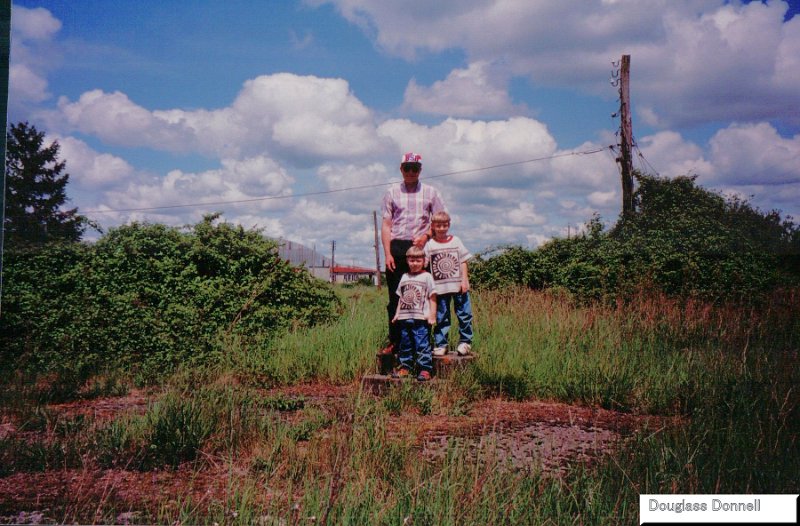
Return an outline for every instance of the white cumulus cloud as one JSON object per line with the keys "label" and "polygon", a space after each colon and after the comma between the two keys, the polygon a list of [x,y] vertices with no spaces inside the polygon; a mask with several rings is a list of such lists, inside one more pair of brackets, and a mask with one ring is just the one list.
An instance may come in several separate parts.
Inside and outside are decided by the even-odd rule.
{"label": "white cumulus cloud", "polygon": [[9,61],[9,83],[8,90],[9,109],[12,114],[29,108],[31,103],[39,103],[48,99],[51,95],[48,90],[47,74],[53,67],[58,53],[52,43],[63,25],[45,8],[30,8],[14,5],[12,9],[11,46]]}
{"label": "white cumulus cloud", "polygon": [[[410,60],[423,52],[439,52],[451,49],[464,50],[469,68],[451,71],[448,77],[426,88],[411,84],[405,96],[410,107],[436,110],[422,100],[423,94],[446,104],[447,91],[454,98],[451,104],[457,108],[460,98],[468,98],[482,87],[496,105],[503,98],[494,85],[482,84],[479,65],[490,64],[501,78],[527,77],[536,85],[576,87],[609,97],[608,80],[612,60],[618,60],[622,54],[630,54],[636,89],[635,105],[641,107],[649,122],[664,126],[707,122],[725,118],[752,120],[778,118],[800,123],[798,112],[787,115],[786,109],[800,106],[800,18],[782,21],[788,7],[786,1],[752,2],[722,2],[718,0],[654,0],[646,2],[586,0],[539,0],[532,2],[509,0],[447,0],[409,3],[401,0],[316,0],[314,4],[331,3],[348,19],[362,27],[385,51]],[[451,86],[468,89],[465,94],[445,89]]]}
{"label": "white cumulus cloud", "polygon": [[219,156],[243,156],[274,152],[301,164],[312,159],[363,156],[383,147],[377,140],[371,111],[350,93],[347,81],[283,73],[259,77],[245,82],[243,88],[229,107],[215,110],[150,110],[130,100],[124,93],[95,90],[83,93],[77,101],[70,101],[65,97],[60,98],[59,109],[65,122],[75,130],[95,135],[108,143],[129,146],[144,146],[174,152],[192,151]]}
{"label": "white cumulus cloud", "polygon": [[53,138],[60,144],[59,158],[66,161],[66,170],[70,175],[70,182],[78,185],[87,190],[95,190],[109,187],[130,179],[134,174],[135,170],[128,162],[121,158],[107,153],[100,153],[88,146],[85,142],[73,137],[61,137],[57,136]]}
{"label": "white cumulus cloud", "polygon": [[487,115],[501,115],[524,114],[528,111],[522,106],[513,104],[507,89],[507,74],[502,71],[495,71],[487,61],[477,61],[467,68],[453,70],[446,79],[433,83],[430,87],[421,86],[412,78],[406,89],[404,99],[404,107],[412,111],[457,117],[467,117]]}
{"label": "white cumulus cloud", "polygon": [[718,171],[715,179],[720,180],[727,184],[738,184],[742,185],[800,183],[800,134],[790,138],[782,138],[771,125],[764,123],[758,124],[732,125],[717,132],[710,141],[712,162]]}

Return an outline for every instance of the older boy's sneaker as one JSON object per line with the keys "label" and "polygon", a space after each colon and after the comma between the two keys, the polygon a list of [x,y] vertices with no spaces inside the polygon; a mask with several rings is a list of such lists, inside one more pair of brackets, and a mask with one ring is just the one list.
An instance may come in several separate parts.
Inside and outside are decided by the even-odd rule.
{"label": "older boy's sneaker", "polygon": [[471,344],[464,342],[460,343],[459,343],[456,349],[457,353],[462,356],[470,354],[471,350]]}
{"label": "older boy's sneaker", "polygon": [[422,370],[417,377],[418,382],[425,382],[430,380],[431,378],[431,373],[426,370]]}
{"label": "older boy's sneaker", "polygon": [[393,343],[389,343],[389,344],[380,350],[379,353],[384,355],[393,354],[395,350],[394,344]]}
{"label": "older boy's sneaker", "polygon": [[447,354],[447,348],[445,347],[435,347],[433,351],[433,355],[436,356],[443,356]]}

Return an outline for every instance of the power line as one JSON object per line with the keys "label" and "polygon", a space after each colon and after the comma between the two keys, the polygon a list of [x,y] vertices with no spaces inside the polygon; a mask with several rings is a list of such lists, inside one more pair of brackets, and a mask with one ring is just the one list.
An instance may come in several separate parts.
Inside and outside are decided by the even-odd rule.
{"label": "power line", "polygon": [[[237,204],[283,199],[324,195],[393,185],[396,181],[388,182],[357,186],[328,190],[286,195],[268,196],[255,198],[236,200],[192,203],[147,207],[134,208],[83,210],[80,214],[90,214],[126,212],[139,212],[205,206],[213,206]],[[431,179],[476,172],[548,160],[563,157],[595,154],[607,150],[612,146],[577,152],[570,152],[548,156],[470,169],[454,171],[421,178],[422,179]]]}
{"label": "power line", "polygon": [[656,176],[660,175],[653,165],[645,158],[635,138],[634,138],[633,142],[633,146],[637,153],[637,155],[641,161],[644,168],[645,164]]}

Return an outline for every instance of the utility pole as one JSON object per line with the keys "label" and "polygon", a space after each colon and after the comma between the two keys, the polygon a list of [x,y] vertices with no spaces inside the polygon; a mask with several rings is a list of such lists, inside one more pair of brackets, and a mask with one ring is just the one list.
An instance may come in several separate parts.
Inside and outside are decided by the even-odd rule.
{"label": "utility pole", "polygon": [[[9,73],[11,15],[11,4],[10,0],[5,0],[0,3],[0,121],[3,125],[2,137],[0,141],[0,150],[2,150],[2,158],[5,159],[6,155],[7,121]],[[6,175],[4,162],[2,170],[2,181],[0,181],[0,315],[2,312],[3,272],[3,261],[5,209]]]}
{"label": "utility pole", "polygon": [[381,289],[380,257],[379,244],[378,231],[377,212],[373,210],[374,234],[374,244],[376,263],[376,285],[379,290]]}
{"label": "utility pole", "polygon": [[336,243],[334,239],[331,243],[331,255],[330,278],[330,282],[334,284],[335,278],[334,270],[335,260],[335,247]]}
{"label": "utility pole", "polygon": [[633,198],[632,136],[632,128],[629,84],[630,80],[630,55],[622,55],[619,79],[620,111],[620,155],[616,160],[620,165],[622,189],[622,213],[623,219],[630,217],[634,211]]}

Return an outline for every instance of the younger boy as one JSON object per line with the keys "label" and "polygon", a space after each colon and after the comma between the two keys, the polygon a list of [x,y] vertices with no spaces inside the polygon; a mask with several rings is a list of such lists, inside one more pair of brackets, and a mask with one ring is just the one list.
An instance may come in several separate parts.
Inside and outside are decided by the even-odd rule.
{"label": "younger boy", "polygon": [[460,355],[470,354],[473,335],[472,322],[473,318],[469,293],[469,284],[467,262],[472,256],[458,237],[449,234],[450,218],[447,212],[437,212],[432,217],[433,238],[425,245],[425,253],[429,260],[438,300],[436,325],[434,331],[434,356],[441,356],[447,354],[448,338],[451,323],[450,312],[450,302],[452,298],[459,325],[459,342],[455,351]]}
{"label": "younger boy", "polygon": [[418,373],[417,380],[426,381],[431,379],[432,364],[430,334],[430,326],[436,321],[437,303],[434,281],[430,273],[424,270],[425,258],[423,249],[413,245],[405,253],[410,272],[403,274],[396,291],[399,297],[397,309],[392,321],[399,326],[400,338],[398,355],[400,366],[392,375],[397,378],[404,378],[409,376],[415,365],[415,355]]}

